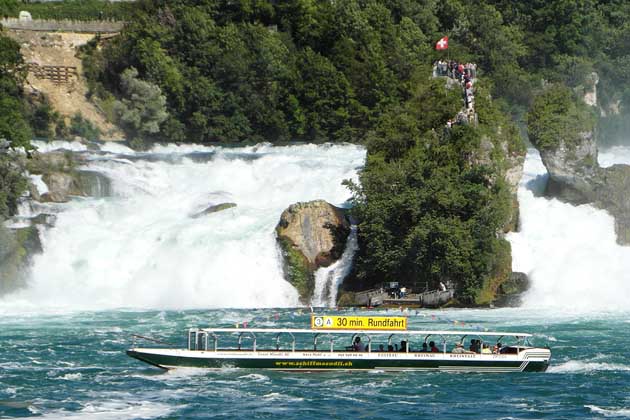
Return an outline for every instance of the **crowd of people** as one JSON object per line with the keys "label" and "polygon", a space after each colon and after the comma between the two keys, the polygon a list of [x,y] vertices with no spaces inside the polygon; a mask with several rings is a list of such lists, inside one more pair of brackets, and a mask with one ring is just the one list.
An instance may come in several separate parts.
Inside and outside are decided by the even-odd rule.
{"label": "crowd of people", "polygon": [[476,78],[477,67],[475,63],[459,63],[454,60],[438,60],[434,65],[434,77],[448,77],[458,81],[462,85],[463,91],[464,108],[458,113],[454,119],[449,119],[446,124],[446,128],[449,129],[456,124],[467,124],[475,119],[474,102],[474,90],[473,85]]}
{"label": "crowd of people", "polygon": [[472,63],[459,63],[454,60],[439,60],[434,63],[434,76],[445,76],[453,78],[459,80],[463,82],[464,75],[468,75],[472,79],[476,78],[476,64]]}
{"label": "crowd of people", "polygon": [[[452,350],[451,352],[457,354],[500,354],[505,352],[505,349],[499,341],[492,349],[488,344],[476,339],[471,339],[470,345],[468,349],[465,349],[462,343],[458,342]],[[396,344],[389,344],[386,351],[383,344],[379,345],[378,352],[407,352],[408,342],[405,340],[401,340],[400,345]],[[423,342],[419,352],[427,352],[436,353],[441,352],[434,341],[427,342]],[[360,336],[355,337],[352,347],[352,350],[360,352],[368,351],[367,346],[362,342]]]}

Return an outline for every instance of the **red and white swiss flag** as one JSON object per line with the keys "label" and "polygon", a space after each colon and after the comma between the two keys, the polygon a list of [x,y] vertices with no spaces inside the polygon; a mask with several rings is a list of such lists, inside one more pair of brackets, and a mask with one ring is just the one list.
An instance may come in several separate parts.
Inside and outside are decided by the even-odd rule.
{"label": "red and white swiss flag", "polygon": [[448,36],[445,36],[442,38],[436,43],[435,48],[437,50],[444,50],[448,48]]}

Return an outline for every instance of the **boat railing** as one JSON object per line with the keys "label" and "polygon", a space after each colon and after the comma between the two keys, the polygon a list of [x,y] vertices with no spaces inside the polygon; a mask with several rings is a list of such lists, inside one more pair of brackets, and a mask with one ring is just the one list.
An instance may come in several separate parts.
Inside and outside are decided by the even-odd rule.
{"label": "boat railing", "polygon": [[[381,343],[377,351],[374,347],[374,338],[369,331],[348,332],[350,340],[348,345],[342,349],[335,346],[343,338],[330,331],[298,330],[275,330],[267,331],[260,329],[245,329],[241,330],[229,329],[220,329],[214,330],[199,328],[190,328],[188,334],[188,350],[197,351],[218,351],[219,336],[223,333],[230,333],[236,335],[236,346],[231,350],[259,352],[258,333],[273,333],[276,337],[268,337],[276,351],[296,351],[296,332],[307,332],[312,334],[312,351],[338,352],[342,351],[356,351],[354,345],[356,336],[365,339],[365,353],[388,351],[410,353],[422,352],[427,350],[412,350],[413,343],[419,343],[412,338],[417,337],[418,333],[412,332],[394,332],[386,335],[387,351]],[[527,335],[522,335],[507,333],[487,333],[461,332],[456,342],[463,344],[465,339],[471,335],[477,337],[476,341],[479,348],[475,353],[482,353],[481,350],[489,340],[481,337],[488,335],[497,337],[497,344],[507,335],[515,338],[517,343],[509,346],[510,352],[515,351],[516,355],[525,348],[523,341],[527,342]],[[427,333],[422,337],[425,343],[433,337],[441,353],[450,353],[447,347],[451,341],[446,338],[456,334],[440,331],[432,331]],[[153,338],[134,334],[134,344],[136,338],[147,340],[161,344],[171,344]],[[394,338],[402,340],[400,349],[392,343]],[[285,346],[281,346],[281,337],[290,337],[285,342]],[[318,347],[322,342],[326,344],[326,349],[319,350]],[[251,340],[251,346],[244,346],[244,340]],[[383,330],[374,334],[383,335]],[[498,350],[496,346],[486,346]],[[222,348],[222,350],[230,350],[230,348]],[[212,339],[211,346],[208,340]]]}
{"label": "boat railing", "polygon": [[132,334],[132,345],[135,349],[138,340],[144,340],[164,345],[173,346],[175,345],[172,343],[160,340],[150,337],[137,334]]}

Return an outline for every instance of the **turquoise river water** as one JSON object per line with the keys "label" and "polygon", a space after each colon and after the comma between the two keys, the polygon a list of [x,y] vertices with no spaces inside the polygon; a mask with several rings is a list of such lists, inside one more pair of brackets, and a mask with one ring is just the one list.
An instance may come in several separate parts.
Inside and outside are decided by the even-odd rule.
{"label": "turquoise river water", "polygon": [[[223,310],[155,311],[107,311],[3,316],[0,320],[0,418],[84,419],[277,418],[326,419],[330,418],[379,419],[416,418],[455,419],[531,419],[618,418],[630,417],[630,335],[630,312],[554,313],[547,310],[524,309],[405,311],[412,329],[431,329],[508,330],[534,333],[534,344],[549,345],[552,350],[552,364],[546,373],[493,374],[405,373],[370,372],[290,373],[233,369],[216,372],[193,369],[163,371],[127,357],[124,352],[131,344],[130,334],[148,335],[184,347],[186,329],[193,326],[230,326],[248,320],[250,327],[308,327],[310,314],[304,309]],[[351,314],[402,315],[400,310],[363,310]]]}

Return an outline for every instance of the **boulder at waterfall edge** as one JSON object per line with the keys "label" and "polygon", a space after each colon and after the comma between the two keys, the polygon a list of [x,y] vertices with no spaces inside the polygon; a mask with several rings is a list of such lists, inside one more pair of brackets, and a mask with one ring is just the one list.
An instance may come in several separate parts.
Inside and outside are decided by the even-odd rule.
{"label": "boulder at waterfall edge", "polygon": [[13,229],[6,228],[0,218],[0,295],[2,295],[25,286],[29,267],[33,256],[42,252],[42,246],[37,228],[35,225],[23,228]]}
{"label": "boulder at waterfall edge", "polygon": [[318,268],[328,266],[340,258],[344,250],[350,230],[350,224],[343,210],[332,205],[323,200],[313,201],[293,204],[283,212],[276,228],[277,239],[281,249],[284,261],[284,269],[287,280],[298,290],[301,300],[306,303],[310,301],[314,287],[314,273]]}
{"label": "boulder at waterfall edge", "polygon": [[535,100],[528,117],[528,130],[530,138],[540,152],[543,163],[550,174],[546,194],[576,205],[589,203],[608,211],[615,219],[615,227],[618,243],[622,245],[630,245],[630,197],[627,193],[630,189],[630,166],[617,164],[607,168],[599,167],[598,162],[596,120],[593,110],[576,98],[568,88],[555,86],[549,89]]}
{"label": "boulder at waterfall edge", "polygon": [[97,172],[86,170],[77,170],[79,156],[67,151],[54,151],[45,153],[34,153],[32,158],[27,160],[24,164],[31,175],[42,175],[42,180],[48,188],[47,192],[40,194],[35,185],[31,184],[30,189],[31,196],[35,201],[61,203],[69,201],[72,196],[80,196],[105,197],[111,195],[111,183],[109,178]]}

